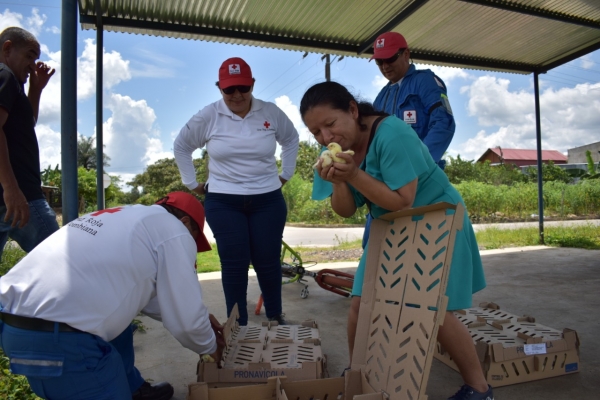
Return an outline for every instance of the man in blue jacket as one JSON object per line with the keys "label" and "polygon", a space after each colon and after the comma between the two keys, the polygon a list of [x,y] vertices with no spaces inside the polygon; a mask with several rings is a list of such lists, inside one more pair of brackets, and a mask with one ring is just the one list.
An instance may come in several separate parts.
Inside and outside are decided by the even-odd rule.
{"label": "man in blue jacket", "polygon": [[[383,87],[373,103],[375,109],[394,115],[412,127],[427,147],[431,155],[440,168],[444,169],[446,162],[442,158],[453,137],[455,129],[455,122],[447,95],[447,90],[443,81],[430,70],[418,70],[410,61],[410,51],[404,37],[396,32],[386,32],[379,36],[374,43],[374,54],[370,60],[374,59],[384,77],[390,81]],[[367,244],[372,216],[368,214],[362,244],[364,248]]]}
{"label": "man in blue jacket", "polygon": [[455,129],[455,123],[447,95],[447,90],[444,82],[430,70],[417,70],[414,65],[410,63],[410,52],[406,40],[401,34],[394,32],[388,32],[379,36],[374,43],[374,59],[384,77],[389,80],[388,84],[382,89],[373,103],[375,108],[401,119],[412,127],[427,147],[435,162],[444,170],[445,162],[442,158],[453,137]]}

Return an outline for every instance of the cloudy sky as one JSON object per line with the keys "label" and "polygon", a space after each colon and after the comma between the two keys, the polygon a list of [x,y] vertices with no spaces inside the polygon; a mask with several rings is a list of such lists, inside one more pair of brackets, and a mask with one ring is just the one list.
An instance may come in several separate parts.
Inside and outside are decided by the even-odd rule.
{"label": "cloudy sky", "polygon": [[[296,126],[304,141],[310,138],[299,116],[298,105],[305,90],[313,84],[324,80],[324,64],[319,54],[309,54],[305,59],[300,52],[104,32],[104,108],[103,115],[106,152],[111,158],[107,172],[112,175],[120,175],[125,182],[160,158],[172,157],[172,142],[181,128],[196,111],[221,97],[215,85],[220,64],[229,57],[242,57],[249,63],[256,79],[254,97],[275,103],[284,110]],[[535,120],[532,76],[418,65],[418,68],[432,68],[445,82],[458,127],[448,153],[466,159],[476,159],[490,147],[535,149]],[[570,148],[600,141],[600,50],[540,76],[543,148],[558,150],[564,153]],[[42,45],[42,59],[57,70],[42,96],[37,132],[40,145],[41,167],[60,164],[60,32],[61,0],[29,0],[20,4],[15,1],[0,1],[0,29],[10,26],[21,26],[35,34]],[[95,69],[96,49],[95,32],[78,29],[78,134],[91,137],[95,132]],[[331,71],[332,79],[350,87],[353,93],[367,100],[373,100],[385,81],[374,64],[364,60],[350,57],[333,61]]]}

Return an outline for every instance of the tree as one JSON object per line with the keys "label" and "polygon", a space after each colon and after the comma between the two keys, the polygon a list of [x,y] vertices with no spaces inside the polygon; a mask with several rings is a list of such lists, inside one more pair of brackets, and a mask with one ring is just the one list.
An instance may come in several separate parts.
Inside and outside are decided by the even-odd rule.
{"label": "tree", "polygon": [[[77,153],[77,157],[78,167],[82,167],[89,171],[97,168],[96,150],[95,141],[95,136],[87,137],[81,136],[78,138]],[[107,167],[111,165],[107,162],[111,160],[107,155],[103,153],[103,166]]]}
{"label": "tree", "polygon": [[[174,191],[187,191],[188,189],[183,185],[179,171],[174,158],[167,158],[156,161],[154,164],[148,166],[144,172],[135,176],[132,181],[126,183],[135,188],[141,187],[142,196],[137,201],[143,204],[151,204],[168,193]],[[206,181],[208,173],[206,162],[208,157],[204,153],[202,158],[193,160],[195,168],[197,172],[196,176],[198,182]]]}
{"label": "tree", "polygon": [[304,180],[309,182],[313,182],[314,173],[313,166],[317,160],[320,153],[321,146],[317,143],[311,143],[307,141],[301,141],[300,143],[296,166],[296,173]]}

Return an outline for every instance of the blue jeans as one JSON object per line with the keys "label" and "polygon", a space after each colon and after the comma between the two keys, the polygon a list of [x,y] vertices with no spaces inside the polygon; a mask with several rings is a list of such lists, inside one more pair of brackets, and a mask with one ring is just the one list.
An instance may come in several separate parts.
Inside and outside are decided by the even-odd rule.
{"label": "blue jeans", "polygon": [[24,228],[11,227],[12,219],[7,222],[3,222],[7,211],[6,206],[0,206],[0,260],[5,245],[9,237],[18,243],[24,251],[29,252],[50,235],[59,229],[56,219],[56,215],[45,199],[37,199],[29,202],[30,220]]}
{"label": "blue jeans", "polygon": [[15,328],[0,321],[0,346],[11,360],[12,373],[25,375],[34,393],[39,397],[54,399],[83,399],[130,400],[132,395],[144,382],[138,370],[134,366],[133,334],[130,327],[111,342],[107,342],[97,336],[88,333],[66,332],[44,332]]}
{"label": "blue jeans", "polygon": [[237,302],[240,316],[239,325],[246,325],[248,320],[247,303],[248,270],[250,262],[254,267],[263,296],[267,318],[276,317],[282,313],[282,303],[281,296],[282,276],[280,258],[283,232],[287,215],[287,209],[281,189],[269,193],[254,195],[235,195],[216,193],[207,193],[204,204],[207,221],[215,237],[222,268],[222,283],[225,295],[228,317]]}

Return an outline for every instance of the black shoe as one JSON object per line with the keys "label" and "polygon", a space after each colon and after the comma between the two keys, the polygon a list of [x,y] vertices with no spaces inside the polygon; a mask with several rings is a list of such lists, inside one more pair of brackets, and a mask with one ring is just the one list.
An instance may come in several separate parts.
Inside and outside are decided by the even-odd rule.
{"label": "black shoe", "polygon": [[174,393],[173,387],[167,382],[162,382],[152,385],[148,382],[144,382],[138,390],[132,394],[132,400],[168,400],[172,398]]}
{"label": "black shoe", "polygon": [[273,321],[278,322],[278,325],[287,325],[287,323],[284,318],[286,316],[283,313],[279,315],[274,317],[268,318],[269,321]]}

